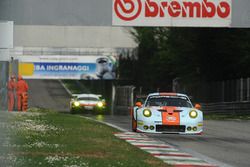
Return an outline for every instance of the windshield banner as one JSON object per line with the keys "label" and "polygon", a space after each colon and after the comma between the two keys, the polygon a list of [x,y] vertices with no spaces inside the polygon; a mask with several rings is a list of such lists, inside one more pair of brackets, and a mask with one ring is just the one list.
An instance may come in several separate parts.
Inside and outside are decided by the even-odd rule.
{"label": "windshield banner", "polygon": [[19,72],[24,78],[29,79],[72,79],[95,80],[100,80],[98,79],[111,80],[116,79],[116,67],[117,63],[116,59],[112,56],[65,56],[59,55],[61,56],[52,56],[21,56],[19,60]]}

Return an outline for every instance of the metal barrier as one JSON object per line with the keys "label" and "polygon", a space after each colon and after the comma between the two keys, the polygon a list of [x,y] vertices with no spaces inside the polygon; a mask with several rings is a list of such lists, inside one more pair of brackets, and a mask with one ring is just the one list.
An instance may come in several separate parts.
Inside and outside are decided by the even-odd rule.
{"label": "metal barrier", "polygon": [[[174,90],[179,93],[184,93],[192,97],[192,102],[197,102],[202,104],[202,110],[206,113],[212,113],[210,112],[219,113],[250,113],[250,78],[244,78],[246,79],[240,78],[242,79],[224,81],[207,83],[207,82],[182,83],[175,84]],[[134,91],[135,87],[131,86],[116,86],[115,107],[115,114],[129,114],[129,109],[132,105],[133,107]]]}
{"label": "metal barrier", "polygon": [[193,97],[194,101],[200,102],[203,103],[208,103],[229,102],[237,102],[250,101],[250,78],[244,78],[246,79],[241,78],[241,79],[223,81],[211,82],[198,82],[187,83],[179,81],[179,82],[175,88],[172,89],[179,93],[184,93]]}
{"label": "metal barrier", "polygon": [[129,114],[129,110],[132,105],[133,107],[134,91],[135,87],[133,86],[118,86],[114,88],[116,93],[115,92],[114,114],[119,115],[127,115]]}
{"label": "metal barrier", "polygon": [[186,94],[192,96],[192,100],[199,103],[202,103],[202,110],[205,112],[224,113],[228,112],[229,113],[237,112],[238,113],[243,113],[250,112],[250,78],[241,78],[241,79],[213,82],[202,82],[184,83],[179,80],[177,84],[175,79],[175,86],[173,83],[173,86],[177,92]]}
{"label": "metal barrier", "polygon": [[11,62],[10,60],[9,67],[9,75],[15,75],[17,78],[18,74],[18,65],[19,61],[17,60],[12,60]]}
{"label": "metal barrier", "polygon": [[205,113],[224,113],[222,114],[228,113],[233,114],[233,113],[237,114],[241,114],[248,113],[250,112],[250,102],[224,102],[222,103],[214,103],[202,104],[202,111]]}
{"label": "metal barrier", "polygon": [[8,99],[7,92],[8,94],[7,85],[9,73],[9,62],[5,61],[0,61],[0,110],[2,111],[6,111],[8,107],[7,103],[8,101]]}

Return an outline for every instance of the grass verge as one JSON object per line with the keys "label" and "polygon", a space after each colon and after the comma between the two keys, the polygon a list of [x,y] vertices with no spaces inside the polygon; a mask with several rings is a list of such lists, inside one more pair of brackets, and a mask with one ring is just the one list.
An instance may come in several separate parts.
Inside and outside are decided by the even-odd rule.
{"label": "grass verge", "polygon": [[46,110],[36,109],[31,109],[31,111],[26,113],[12,113],[14,115],[11,126],[11,140],[9,145],[11,148],[12,162],[12,166],[35,167],[33,166],[83,167],[138,167],[163,167],[168,165],[153,157],[147,153],[117,138],[112,134],[118,131],[117,130],[102,124],[73,115],[65,114]]}

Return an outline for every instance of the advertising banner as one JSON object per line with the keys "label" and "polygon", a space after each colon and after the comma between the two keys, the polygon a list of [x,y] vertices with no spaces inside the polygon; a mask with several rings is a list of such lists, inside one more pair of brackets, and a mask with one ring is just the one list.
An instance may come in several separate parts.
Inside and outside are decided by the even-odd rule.
{"label": "advertising banner", "polygon": [[96,80],[102,79],[106,80],[111,80],[116,79],[116,67],[117,63],[116,59],[112,56],[65,56],[61,55],[56,56],[49,55],[45,56],[19,56],[19,72],[24,78],[29,79],[73,79]]}
{"label": "advertising banner", "polygon": [[112,25],[119,26],[166,26],[173,27],[171,26],[182,27],[230,27],[232,22],[232,0],[113,0],[112,21]]}

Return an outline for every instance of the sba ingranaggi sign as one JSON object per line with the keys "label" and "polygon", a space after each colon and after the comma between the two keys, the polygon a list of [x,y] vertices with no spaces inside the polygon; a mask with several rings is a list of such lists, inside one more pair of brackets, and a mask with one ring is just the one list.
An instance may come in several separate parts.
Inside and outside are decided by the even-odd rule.
{"label": "sba ingranaggi sign", "polygon": [[76,75],[88,73],[89,74],[95,73],[96,65],[95,63],[66,63],[58,62],[50,63],[36,62],[32,64],[34,65],[33,75],[34,74],[41,76],[47,76],[60,77],[58,76],[65,77],[69,77],[76,76]]}
{"label": "sba ingranaggi sign", "polygon": [[41,56],[19,56],[19,72],[24,78],[29,79],[74,79],[95,80],[104,79],[109,80],[116,79],[116,71],[115,71],[117,63],[115,58],[112,56],[75,56],[53,55],[45,55]]}
{"label": "sba ingranaggi sign", "polygon": [[232,0],[113,0],[113,11],[112,24],[120,26],[169,26],[202,27],[230,27],[232,22]]}

